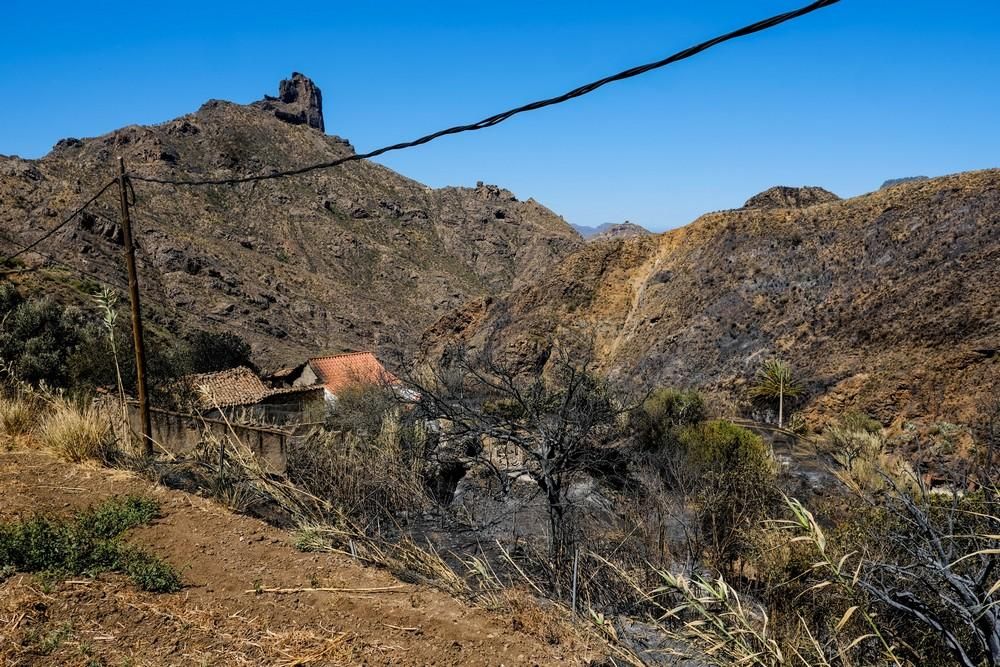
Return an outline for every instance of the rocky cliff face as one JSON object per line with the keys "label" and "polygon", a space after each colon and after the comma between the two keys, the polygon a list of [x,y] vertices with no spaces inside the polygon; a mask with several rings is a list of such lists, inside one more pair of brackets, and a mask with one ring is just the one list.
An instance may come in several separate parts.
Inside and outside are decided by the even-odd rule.
{"label": "rocky cliff face", "polygon": [[[532,200],[518,201],[510,192],[491,185],[434,190],[372,162],[355,162],[301,176],[242,185],[183,188],[135,182],[137,200],[133,212],[138,237],[140,277],[152,325],[180,333],[196,328],[236,330],[247,338],[263,363],[280,363],[305,354],[385,345],[409,348],[428,324],[471,298],[501,295],[580,246],[583,241],[562,219]],[[220,178],[261,173],[335,159],[354,152],[347,140],[325,134],[321,92],[307,77],[297,73],[280,85],[279,95],[248,105],[211,100],[194,113],[153,127],[132,126],[92,139],[64,139],[39,161],[0,157],[0,254],[15,249],[5,238],[23,244],[35,239],[113,175],[115,156],[123,155],[131,172],[167,178]],[[89,211],[37,249],[124,287],[116,193],[112,189]],[[78,275],[55,268],[37,275],[68,285],[80,285]],[[21,257],[30,266],[44,266],[48,259],[33,253]]]}
{"label": "rocky cliff face", "polygon": [[476,302],[438,322],[425,339],[425,352],[432,358],[454,341],[479,346],[489,339],[528,362],[543,364],[553,340],[574,338],[574,326],[592,337],[602,367],[623,382],[694,386],[737,399],[760,362],[773,355],[788,360],[809,386],[805,413],[815,424],[852,409],[870,412],[887,423],[911,419],[974,424],[1000,384],[1000,169],[906,184],[849,200],[831,200],[832,196],[777,193],[781,206],[763,205],[705,215],[688,226],[657,236],[594,241],[567,257],[533,285],[517,290],[507,298]]}

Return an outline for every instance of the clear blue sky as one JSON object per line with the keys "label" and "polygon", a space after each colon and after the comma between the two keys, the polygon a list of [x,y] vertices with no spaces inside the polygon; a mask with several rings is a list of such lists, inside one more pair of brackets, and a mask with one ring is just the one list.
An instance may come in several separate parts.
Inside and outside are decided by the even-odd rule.
{"label": "clear blue sky", "polygon": [[[1000,3],[993,0],[844,0],[840,4],[765,33],[732,42],[686,62],[602,90],[580,100],[517,118],[493,129],[451,138],[384,158],[382,163],[432,186],[470,185],[479,180],[505,185],[522,198],[533,197],[580,225],[630,220],[656,230],[684,224],[706,211],[739,206],[749,196],[772,185],[821,185],[845,197],[876,189],[884,179],[917,174],[935,175],[1000,165]],[[130,123],[158,123],[193,110],[210,97],[249,102],[276,91],[277,83],[295,69],[313,78],[323,90],[327,131],[349,139],[361,151],[483,116],[664,55],[751,21],[804,4],[806,0],[443,2],[251,2],[53,2],[5,0],[0,21],[0,153],[40,157],[60,138],[94,136]]]}

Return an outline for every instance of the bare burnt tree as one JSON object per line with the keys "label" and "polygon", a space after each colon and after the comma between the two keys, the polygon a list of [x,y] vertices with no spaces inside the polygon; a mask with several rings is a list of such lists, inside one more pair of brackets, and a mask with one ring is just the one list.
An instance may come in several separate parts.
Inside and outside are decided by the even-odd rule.
{"label": "bare burnt tree", "polygon": [[[552,584],[559,595],[574,542],[573,518],[567,490],[577,474],[598,469],[606,462],[608,448],[620,435],[621,416],[629,407],[619,403],[610,385],[595,374],[592,355],[577,346],[570,350],[555,345],[550,353],[526,363],[501,356],[491,347],[474,354],[463,348],[450,348],[436,367],[408,380],[415,394],[419,394],[419,411],[441,424],[441,441],[457,442],[481,452],[485,447],[512,446],[520,455],[521,469],[493,471],[503,479],[528,473],[546,499]],[[486,455],[477,458],[485,465],[492,465]]]}
{"label": "bare burnt tree", "polygon": [[909,489],[890,475],[884,475],[887,485],[883,492],[865,497],[878,521],[869,524],[868,546],[857,575],[857,585],[872,598],[888,608],[910,628],[921,627],[937,637],[958,664],[969,667],[980,665],[1000,666],[1000,609],[996,600],[1000,554],[997,532],[1000,527],[1000,496],[995,481],[972,489],[956,482],[948,492],[931,492],[916,475]]}

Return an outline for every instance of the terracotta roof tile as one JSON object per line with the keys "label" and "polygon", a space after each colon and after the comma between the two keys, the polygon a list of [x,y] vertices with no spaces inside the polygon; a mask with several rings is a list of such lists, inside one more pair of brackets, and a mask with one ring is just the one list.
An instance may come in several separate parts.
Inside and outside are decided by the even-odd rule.
{"label": "terracotta roof tile", "polygon": [[308,362],[320,381],[331,394],[335,395],[344,389],[353,385],[364,384],[398,384],[398,379],[386,370],[372,352],[357,352],[322,357],[311,358]]}
{"label": "terracotta roof tile", "polygon": [[199,394],[198,401],[203,408],[228,407],[253,404],[259,402],[271,392],[253,371],[242,366],[232,369],[216,372],[193,375],[188,377],[188,383]]}

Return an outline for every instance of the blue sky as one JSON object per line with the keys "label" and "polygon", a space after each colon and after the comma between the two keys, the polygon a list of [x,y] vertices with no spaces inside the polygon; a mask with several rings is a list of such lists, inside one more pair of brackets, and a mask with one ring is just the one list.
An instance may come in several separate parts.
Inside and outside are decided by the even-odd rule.
{"label": "blue sky", "polygon": [[[1000,3],[993,0],[844,0],[839,4],[778,28],[724,45],[680,64],[603,89],[580,100],[513,119],[500,126],[384,157],[381,162],[430,186],[473,185],[478,179],[511,188],[520,198],[533,197],[574,222],[588,225],[629,220],[657,230],[684,224],[706,211],[738,206],[751,195],[773,185],[821,185],[845,197],[873,190],[885,179],[916,174],[934,175],[1000,166]],[[802,4],[807,0],[445,2],[52,2],[4,0],[0,25],[0,153],[39,158],[60,138],[94,136],[131,123],[156,123],[193,111],[209,97],[248,102],[276,91],[278,81],[296,70],[311,76],[323,90],[327,131],[348,138],[361,151],[481,117],[671,53],[703,39]]]}

